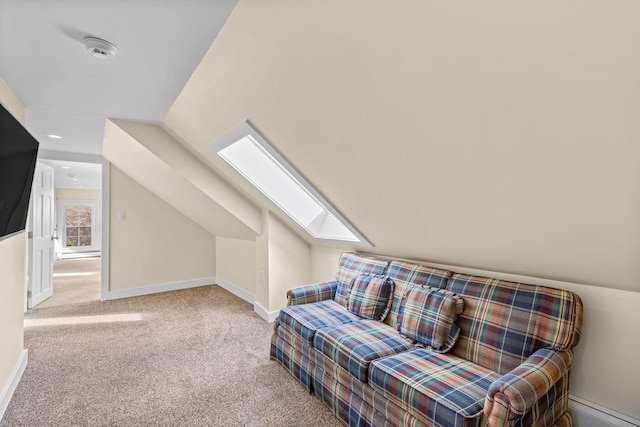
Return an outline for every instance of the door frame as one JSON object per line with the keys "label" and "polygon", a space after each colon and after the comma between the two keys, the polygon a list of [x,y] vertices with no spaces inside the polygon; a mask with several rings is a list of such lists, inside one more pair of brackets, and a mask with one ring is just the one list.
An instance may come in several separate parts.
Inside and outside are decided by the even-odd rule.
{"label": "door frame", "polygon": [[110,167],[111,163],[101,155],[47,150],[39,150],[38,159],[45,160],[53,160],[74,162],[100,164],[102,165],[102,206],[101,239],[101,300],[105,300],[109,290],[109,268],[110,264],[109,259],[110,249],[109,229],[110,219],[109,215],[110,209],[109,203],[110,197]]}

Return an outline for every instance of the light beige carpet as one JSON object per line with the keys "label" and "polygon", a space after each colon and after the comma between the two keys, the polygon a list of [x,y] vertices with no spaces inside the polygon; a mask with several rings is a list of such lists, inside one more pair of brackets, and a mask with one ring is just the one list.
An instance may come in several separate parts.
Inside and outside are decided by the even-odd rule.
{"label": "light beige carpet", "polygon": [[[268,358],[271,327],[253,312],[252,306],[217,286],[212,286],[105,302],[99,302],[99,276],[67,275],[65,285],[59,283],[64,276],[59,275],[54,286],[54,297],[25,314],[25,345],[29,352],[29,363],[0,426],[337,426],[342,425],[316,397],[308,394],[283,368]],[[86,260],[67,260],[70,264],[56,265],[56,272],[77,272],[71,263],[92,263]]]}

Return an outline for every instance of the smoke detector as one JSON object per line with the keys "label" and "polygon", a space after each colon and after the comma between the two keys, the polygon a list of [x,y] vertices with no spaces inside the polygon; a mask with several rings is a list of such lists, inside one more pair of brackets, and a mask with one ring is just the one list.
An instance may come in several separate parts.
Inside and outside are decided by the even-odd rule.
{"label": "smoke detector", "polygon": [[88,52],[95,57],[102,59],[106,59],[115,56],[117,52],[117,47],[105,40],[99,38],[93,37],[84,37],[83,42],[86,47]]}

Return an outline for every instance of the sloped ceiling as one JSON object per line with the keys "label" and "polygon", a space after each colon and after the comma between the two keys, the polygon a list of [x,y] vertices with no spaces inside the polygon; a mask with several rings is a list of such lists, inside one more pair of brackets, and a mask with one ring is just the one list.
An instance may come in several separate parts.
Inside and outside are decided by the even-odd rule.
{"label": "sloped ceiling", "polygon": [[640,291],[640,180],[636,159],[640,158],[640,93],[640,26],[640,2],[511,2],[507,0],[464,4],[418,0],[399,2],[278,1],[241,1],[161,124],[245,193],[252,191],[207,151],[207,145],[247,118],[375,245],[373,252],[492,270]]}
{"label": "sloped ceiling", "polygon": [[[238,0],[184,0],[174,1],[140,0],[128,1],[96,0],[0,0],[0,73],[25,107],[26,127],[40,141],[42,149],[80,153],[101,154],[105,118],[110,117],[159,122],[223,25]],[[88,54],[82,40],[87,36],[103,38],[118,46],[118,54],[110,60],[97,59]],[[63,139],[49,139],[47,134],[58,134]]]}

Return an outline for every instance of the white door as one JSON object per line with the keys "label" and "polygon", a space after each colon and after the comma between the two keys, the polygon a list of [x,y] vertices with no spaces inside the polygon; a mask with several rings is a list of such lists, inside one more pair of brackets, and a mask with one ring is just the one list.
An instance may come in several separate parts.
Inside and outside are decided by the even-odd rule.
{"label": "white door", "polygon": [[37,161],[32,193],[32,220],[30,238],[29,269],[28,308],[32,308],[52,295],[53,291],[53,272],[55,231],[54,204],[54,168]]}

